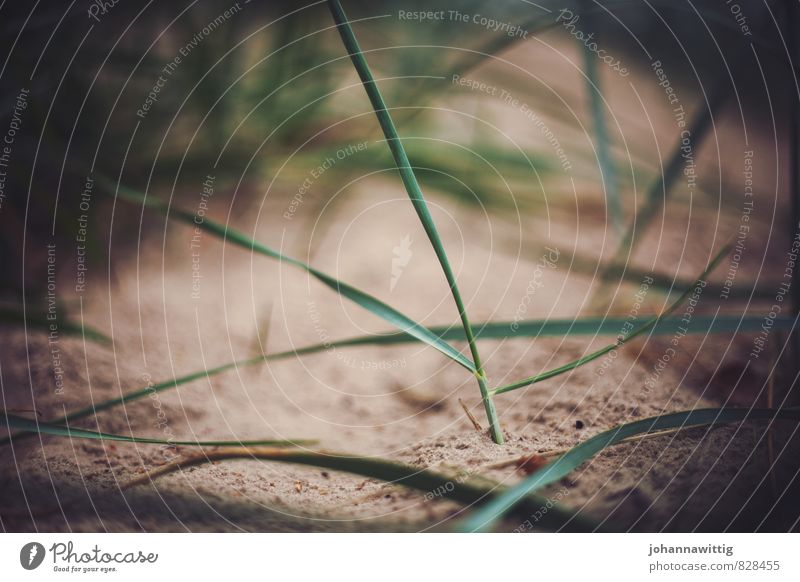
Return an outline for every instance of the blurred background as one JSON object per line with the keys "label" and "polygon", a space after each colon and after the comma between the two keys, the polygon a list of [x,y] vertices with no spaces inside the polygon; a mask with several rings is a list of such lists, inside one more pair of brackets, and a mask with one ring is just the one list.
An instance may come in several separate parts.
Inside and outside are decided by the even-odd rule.
{"label": "blurred background", "polygon": [[[789,165],[794,78],[787,59],[794,39],[787,15],[792,2],[766,2],[745,6],[712,2],[588,2],[514,3],[488,9],[482,2],[395,4],[353,1],[346,6],[427,192],[433,198],[524,217],[523,235],[533,240],[534,223],[568,215],[622,234],[660,175],[665,173],[682,131],[671,109],[683,106],[697,173],[697,185],[690,193],[685,179],[671,178],[660,193],[655,231],[667,217],[680,222],[687,207],[718,211],[719,220],[739,221],[744,151],[757,147],[758,217],[786,216],[779,238],[789,234]],[[192,2],[140,7],[94,3],[64,7],[4,6],[2,114],[9,125],[20,90],[29,92],[4,185],[2,243],[3,290],[6,296],[41,295],[44,286],[35,263],[46,259],[42,241],[72,243],[86,179],[100,176],[181,204],[192,200],[207,175],[215,175],[215,204],[240,217],[269,197],[292,198],[313,168],[341,148],[381,137],[324,4]],[[296,213],[299,221],[320,219],[320,206],[346,204],[347,191],[333,197],[331,191],[374,171],[383,179],[391,165],[387,147],[377,147],[335,166],[315,183]],[[109,222],[110,200],[95,193],[86,249],[94,271],[107,265],[111,227],[118,233],[110,250],[121,252],[142,233],[135,213],[119,213]],[[580,35],[591,36],[608,63],[587,48]],[[598,249],[588,249],[580,258],[596,263]],[[517,232],[498,241],[516,248]],[[23,276],[22,259],[27,258],[29,280]],[[75,257],[61,256],[61,268]],[[667,86],[678,99],[670,103]],[[759,252],[747,253],[757,263]]]}

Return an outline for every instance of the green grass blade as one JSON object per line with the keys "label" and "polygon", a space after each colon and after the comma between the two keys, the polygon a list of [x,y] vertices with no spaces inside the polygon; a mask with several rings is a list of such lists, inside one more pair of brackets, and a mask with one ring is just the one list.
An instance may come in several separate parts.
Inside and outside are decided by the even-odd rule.
{"label": "green grass blade", "polygon": [[175,446],[267,446],[294,446],[312,444],[316,441],[300,440],[280,440],[230,441],[189,441],[169,440],[141,437],[131,437],[75,428],[63,425],[33,420],[5,413],[3,410],[0,414],[0,426],[6,426],[10,429],[34,433],[68,437],[112,441],[118,441],[143,444],[155,444]]}
{"label": "green grass blade", "polygon": [[[201,379],[214,376],[229,370],[241,368],[267,362],[343,348],[368,345],[383,346],[399,345],[417,342],[417,338],[404,333],[362,336],[254,357],[229,363],[213,368],[192,373],[129,392],[119,397],[107,400],[72,412],[51,421],[55,423],[67,423],[94,415],[99,412]],[[517,322],[495,322],[476,325],[476,336],[478,340],[576,336],[591,336],[618,335],[628,318],[591,318],[579,320],[533,320]],[[652,335],[672,335],[681,328],[688,334],[732,333],[743,333],[761,330],[765,316],[696,316],[688,327],[677,318],[661,319],[652,330]],[[459,341],[464,339],[463,330],[459,328],[440,326],[429,329],[445,340]],[[793,329],[795,318],[779,317],[773,321],[773,329]],[[10,443],[10,438],[0,439],[0,445]]]}
{"label": "green grass blade", "polygon": [[118,197],[128,201],[138,203],[202,229],[231,243],[249,250],[302,269],[339,294],[410,335],[438,350],[473,373],[477,370],[472,362],[457,350],[426,328],[380,300],[324,273],[303,262],[286,256],[256,241],[236,230],[215,222],[205,217],[201,224],[196,223],[194,215],[183,210],[172,208],[161,200],[150,196],[145,196],[129,188],[112,186],[106,180],[102,180],[103,184],[113,191],[116,187]]}
{"label": "green grass blade", "polygon": [[[313,451],[293,449],[275,449],[255,448],[227,449],[208,451],[200,455],[185,458],[159,467],[125,484],[124,489],[150,483],[155,479],[178,470],[207,463],[231,460],[259,460],[298,464],[349,473],[411,488],[434,496],[446,498],[468,505],[484,503],[497,498],[503,490],[499,485],[485,479],[473,480],[460,476],[444,474],[380,458],[357,456],[327,451]],[[597,528],[594,524],[569,510],[551,503],[552,507],[538,524],[544,529],[587,532]],[[523,518],[527,518],[546,504],[547,500],[532,495],[523,497],[514,509]]]}
{"label": "green grass blade", "polygon": [[[693,282],[673,275],[665,275],[632,266],[628,264],[610,264],[597,273],[598,265],[596,260],[573,255],[564,259],[564,264],[569,264],[571,268],[585,273],[593,278],[598,277],[605,281],[615,278],[639,285],[646,279],[651,279],[650,288],[668,292],[683,291],[691,287]],[[717,295],[726,289],[731,299],[760,300],[770,300],[774,298],[774,290],[779,283],[764,282],[759,285],[754,281],[745,281],[733,288],[726,288],[722,285],[709,283],[705,291],[712,295]]]}
{"label": "green grass blade", "polygon": [[[654,183],[649,187],[642,207],[638,210],[621,240],[610,262],[601,274],[601,278],[606,279],[610,270],[617,266],[626,262],[634,243],[634,238],[637,234],[641,237],[641,232],[647,227],[655,216],[658,210],[664,206],[671,195],[676,181],[681,175],[685,161],[683,157],[682,142],[679,138],[662,173]],[[731,94],[730,90],[720,82],[711,94],[707,107],[702,107],[695,115],[688,129],[695,155],[696,156],[703,139],[710,128],[714,113],[720,108]]]}
{"label": "green grass blade", "polygon": [[[596,140],[597,154],[605,195],[607,207],[614,229],[622,233],[624,217],[620,195],[619,183],[612,157],[610,142],[603,107],[597,63],[597,55],[588,48],[585,43],[580,42],[584,56],[584,68],[586,79],[586,87]],[[582,9],[581,14],[586,18],[586,11]],[[581,3],[581,7],[585,7],[585,3]]]}
{"label": "green grass blade", "polygon": [[338,0],[329,0],[328,4],[341,37],[367,94],[387,142],[408,195],[433,248],[441,266],[460,316],[472,356],[482,398],[489,423],[493,440],[500,445],[504,441],[496,411],[486,384],[486,379],[472,329],[448,258],[434,221],[390,114],[341,5]]}
{"label": "green grass blade", "polygon": [[554,369],[519,381],[511,384],[494,389],[490,392],[495,395],[518,389],[563,374],[594,360],[634,339],[653,328],[662,320],[672,314],[689,296],[694,290],[718,264],[728,252],[730,247],[726,244],[721,251],[714,257],[692,286],[685,290],[679,298],[663,312],[650,320],[623,338],[619,338],[617,342],[604,347],[592,353]]}
{"label": "green grass blade", "polygon": [[[0,322],[5,323],[20,324],[39,329],[50,330],[51,326],[54,322],[48,319],[45,313],[30,312],[30,311],[23,313],[21,309],[6,308],[4,307],[0,309]],[[68,321],[57,321],[58,331],[64,333],[65,335],[83,337],[93,342],[106,345],[110,343],[110,338],[98,331],[90,327]]]}
{"label": "green grass blade", "polygon": [[[629,318],[612,317],[610,318],[588,318],[556,320],[532,320],[518,322],[516,330],[507,329],[511,322],[501,323],[490,323],[480,328],[476,323],[476,334],[479,339],[505,339],[530,337],[595,336],[618,335],[625,324],[630,322]],[[679,329],[686,328],[687,334],[735,333],[743,333],[761,330],[766,315],[741,316],[737,315],[721,315],[719,316],[695,316],[687,327],[679,318],[663,318],[658,320],[652,331],[653,335],[670,335],[676,333]],[[775,326],[780,329],[792,329],[795,318],[785,317],[775,318]],[[441,335],[446,339],[456,339],[451,332]],[[436,332],[440,328],[432,327],[432,331]]]}
{"label": "green grass blade", "polygon": [[[603,318],[596,318],[508,321],[480,323],[474,324],[476,339],[481,340],[521,339],[545,337],[584,336],[600,336],[619,335],[625,324],[630,323],[630,319],[621,317]],[[766,315],[739,316],[735,315],[695,316],[688,326],[678,318],[661,318],[652,329],[652,335],[671,335],[680,330],[690,334],[744,333],[762,330]],[[268,355],[262,358],[270,360],[319,352],[329,348],[334,349],[365,345],[386,346],[413,343],[419,340],[403,333],[362,336],[340,340],[326,344],[317,344],[296,350]],[[432,325],[429,329],[443,339],[450,341],[461,341],[465,340],[462,328]],[[778,317],[773,320],[773,328],[785,330],[794,328],[795,317]]]}
{"label": "green grass blade", "polygon": [[540,489],[561,479],[606,448],[633,436],[674,428],[687,428],[752,420],[800,420],[800,409],[761,409],[709,408],[661,415],[621,425],[601,433],[584,441],[553,461],[549,463],[501,495],[481,507],[462,523],[460,530],[472,532],[488,530],[520,500]]}

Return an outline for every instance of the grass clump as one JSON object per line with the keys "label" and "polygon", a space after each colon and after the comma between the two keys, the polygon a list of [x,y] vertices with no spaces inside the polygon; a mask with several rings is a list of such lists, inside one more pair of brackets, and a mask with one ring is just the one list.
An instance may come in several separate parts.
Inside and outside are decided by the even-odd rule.
{"label": "grass clump", "polygon": [[[504,515],[517,511],[525,515],[542,503],[535,492],[569,474],[608,447],[660,431],[754,420],[800,420],[800,412],[794,409],[749,409],[715,408],[665,414],[615,427],[580,443],[511,488],[451,480],[447,475],[382,459],[307,449],[316,443],[307,440],[197,441],[173,441],[100,432],[73,427],[71,423],[145,397],[245,366],[320,352],[326,349],[421,342],[433,348],[475,376],[493,442],[502,445],[504,437],[494,398],[575,370],[645,334],[674,334],[681,321],[671,316],[727,254],[728,246],[719,251],[693,283],[680,282],[681,297],[626,336],[571,362],[509,384],[491,388],[478,348],[478,340],[535,338],[547,336],[615,336],[626,319],[590,317],[567,320],[533,320],[517,322],[491,321],[472,324],[444,245],[394,120],[339,0],[327,0],[337,30],[369,100],[407,194],[434,251],[458,313],[460,325],[426,327],[381,300],[302,261],[286,255],[238,231],[207,217],[199,224],[194,214],[174,207],[160,199],[107,180],[98,180],[106,191],[120,199],[204,230],[222,241],[301,270],[341,296],[390,324],[396,333],[350,338],[254,357],[169,379],[69,413],[44,423],[1,411],[0,423],[12,432],[5,444],[30,435],[217,448],[195,456],[179,459],[127,484],[131,487],[177,470],[207,462],[243,459],[293,463],[353,473],[425,491],[444,487],[451,498],[464,504],[481,506],[459,527],[465,532],[492,529]],[[622,229],[625,218],[613,161],[613,150],[603,118],[595,59],[586,60],[589,103],[594,120],[599,161],[613,223]],[[631,253],[635,233],[646,227],[665,200],[680,174],[680,151],[675,152],[627,230],[622,231],[617,253],[602,275],[607,278],[621,268]],[[719,315],[694,317],[687,333],[737,332],[760,329],[764,316]],[[553,529],[593,530],[596,526],[575,513],[558,506],[541,525]],[[708,111],[698,113],[691,128],[698,140],[709,130],[713,110],[725,101],[721,93],[713,99]],[[108,339],[90,328],[63,328],[102,342]],[[779,318],[773,321],[774,328],[793,329],[794,318]],[[20,315],[14,310],[0,310],[0,320],[17,321]],[[464,341],[469,349],[469,358],[451,343]],[[662,284],[671,291],[677,288],[675,279]]]}

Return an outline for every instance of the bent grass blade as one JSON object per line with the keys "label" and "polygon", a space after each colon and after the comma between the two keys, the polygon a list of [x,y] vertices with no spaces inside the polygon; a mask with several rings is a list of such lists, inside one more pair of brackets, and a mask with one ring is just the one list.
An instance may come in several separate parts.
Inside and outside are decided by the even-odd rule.
{"label": "bent grass blade", "polygon": [[[208,451],[157,467],[146,474],[136,478],[123,485],[123,490],[150,483],[155,479],[179,470],[212,462],[232,460],[257,460],[299,464],[349,473],[415,489],[430,496],[447,498],[469,506],[486,502],[497,498],[504,490],[497,484],[484,479],[472,480],[436,472],[379,458],[348,455],[336,452],[242,447],[215,451]],[[555,504],[539,524],[545,529],[584,532],[597,529],[595,524],[565,508]],[[548,501],[532,495],[522,498],[516,508],[521,517],[530,515]]]}
{"label": "bent grass blade", "polygon": [[[53,423],[65,423],[87,417],[122,404],[130,402],[204,378],[209,378],[229,370],[242,368],[268,362],[318,353],[331,349],[373,345],[378,346],[400,345],[418,342],[417,338],[401,332],[374,336],[362,336],[254,357],[191,373],[129,392],[121,396],[92,405],[53,419]],[[532,320],[516,322],[489,322],[475,325],[477,340],[577,336],[591,336],[616,335],[628,320],[624,318],[590,318],[574,320]],[[765,316],[725,316],[703,316],[695,318],[686,330],[687,334],[744,333],[760,330]],[[651,331],[652,335],[669,335],[686,326],[678,318],[667,318],[659,321]],[[459,341],[464,340],[463,329],[440,326],[428,328],[445,340]],[[774,320],[773,328],[785,330],[794,328],[794,318],[779,317]],[[0,439],[0,445],[10,442],[9,438]],[[18,439],[32,434],[19,434]]]}
{"label": "bent grass blade", "polygon": [[475,372],[490,428],[492,439],[498,444],[502,444],[504,439],[495,407],[490,395],[476,342],[456,280],[434,221],[390,114],[371,72],[358,42],[339,1],[329,0],[328,4],[343,43],[360,78],[385,137],[408,195],[439,261],[459,313],[475,367]]}
{"label": "bent grass blade", "polygon": [[136,437],[106,433],[72,427],[64,425],[28,419],[0,411],[0,426],[6,426],[11,429],[34,433],[68,437],[112,441],[118,441],[143,444],[155,444],[175,446],[207,446],[211,447],[242,446],[266,446],[285,447],[311,445],[317,441],[309,440],[264,440],[242,441],[187,441],[158,439],[145,437]]}
{"label": "bent grass blade", "polygon": [[663,312],[638,328],[623,338],[592,353],[549,371],[524,379],[514,383],[493,389],[490,394],[495,395],[519,389],[565,373],[584,365],[625,344],[653,328],[662,320],[674,312],[689,296],[700,283],[705,283],[705,278],[718,264],[731,248],[726,244],[721,251],[714,257],[692,286],[686,289],[678,299]]}
{"label": "bent grass blade", "polygon": [[[202,229],[228,242],[257,253],[296,267],[305,271],[334,291],[408,334],[438,350],[474,374],[476,370],[471,361],[453,347],[445,342],[425,327],[378,299],[322,272],[301,261],[286,256],[273,249],[250,238],[243,233],[216,222],[206,217],[200,224],[196,224],[194,215],[183,210],[172,208],[161,200],[150,196],[146,196],[126,187],[119,186],[117,194],[119,198],[140,204],[158,211],[169,217],[174,217],[181,221]],[[103,179],[104,186],[114,191],[115,187]]]}
{"label": "bent grass blade", "polygon": [[606,448],[635,436],[675,428],[688,428],[736,422],[747,420],[800,420],[800,409],[753,409],[709,408],[661,415],[621,425],[601,433],[584,441],[553,461],[544,466],[504,493],[475,511],[460,527],[461,531],[475,532],[488,530],[523,498],[548,485],[561,479]]}

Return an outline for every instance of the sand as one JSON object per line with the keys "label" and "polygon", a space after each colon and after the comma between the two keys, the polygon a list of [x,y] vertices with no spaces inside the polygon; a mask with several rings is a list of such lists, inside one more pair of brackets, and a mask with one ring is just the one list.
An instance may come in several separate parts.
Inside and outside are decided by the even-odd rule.
{"label": "sand", "polygon": [[[496,398],[508,444],[499,446],[473,427],[458,402],[462,398],[484,426],[477,388],[467,373],[432,349],[418,345],[349,348],[234,370],[101,413],[78,424],[115,433],[191,439],[311,438],[326,449],[385,457],[441,471],[465,471],[511,485],[521,477],[513,468],[492,469],[488,466],[519,455],[565,448],[616,424],[661,413],[721,404],[726,400],[709,380],[720,363],[736,361],[751,340],[717,335],[681,339],[678,354],[653,382],[647,381],[670,338],[640,339],[618,351],[614,360],[601,360],[535,386]],[[110,348],[63,335],[59,342],[66,372],[64,394],[55,393],[46,333],[7,327],[3,363],[5,406],[9,409],[31,409],[31,390],[43,419],[163,379],[258,354],[389,329],[382,321],[343,301],[301,272],[203,236],[200,255],[201,283],[193,299],[190,228],[176,224],[168,230],[167,245],[174,250],[162,260],[160,235],[152,236],[135,259],[123,261],[110,283],[95,276],[82,300],[84,320],[115,338]],[[436,496],[337,472],[257,461],[233,461],[193,468],[123,492],[121,484],[164,462],[167,453],[155,446],[64,439],[45,435],[0,448],[3,529],[7,531],[420,531],[448,528],[465,508]],[[618,530],[709,530],[754,528],[776,500],[768,482],[759,488],[769,464],[762,425],[748,424],[683,432],[610,449],[543,494]],[[372,292],[428,325],[455,323],[453,306],[426,239],[396,184],[385,182],[378,188],[360,187],[348,194],[346,220],[337,215],[306,244],[281,215],[282,201],[269,199],[260,211],[258,237]],[[547,241],[527,241],[520,255],[509,254],[498,241],[520,229],[509,218],[488,218],[468,207],[433,204],[433,208],[474,320],[570,316],[585,307],[592,278],[570,268],[565,259],[610,237],[601,228],[584,227],[577,238],[561,226]],[[480,342],[491,383],[500,384],[542,371],[607,344],[609,337]],[[412,256],[391,290],[393,248],[408,234]],[[775,427],[776,451],[786,459],[794,448],[784,448],[794,426]],[[619,289],[618,313],[633,305],[637,284]],[[779,493],[792,476],[793,465],[784,461],[774,473]],[[650,312],[665,300],[657,291],[647,292]],[[549,266],[539,259],[558,248],[559,259]],[[252,212],[239,225],[253,231]],[[703,257],[686,257],[699,272]],[[510,520],[503,529],[519,529],[521,522]],[[755,393],[764,385],[754,373]]]}

